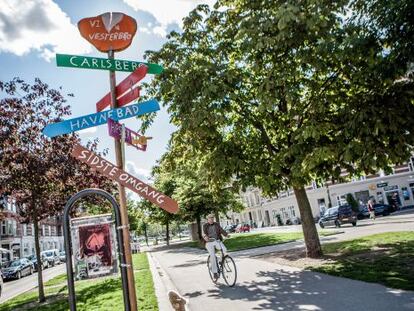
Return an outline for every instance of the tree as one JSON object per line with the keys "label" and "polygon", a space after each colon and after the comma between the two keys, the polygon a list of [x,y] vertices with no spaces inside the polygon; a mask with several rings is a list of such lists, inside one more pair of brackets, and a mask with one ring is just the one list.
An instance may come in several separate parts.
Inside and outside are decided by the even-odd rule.
{"label": "tree", "polygon": [[351,207],[354,212],[359,212],[359,204],[351,193],[348,193],[346,196],[346,200],[347,202]]}
{"label": "tree", "polygon": [[[0,90],[3,94],[0,105],[0,166],[3,176],[0,180],[2,192],[8,192],[16,201],[20,217],[26,222],[34,223],[34,233],[37,262],[41,262],[40,257],[39,230],[39,222],[49,216],[55,216],[61,213],[69,196],[86,187],[95,187],[107,189],[113,189],[113,183],[89,169],[86,165],[79,162],[70,156],[74,144],[79,142],[78,136],[73,134],[60,136],[52,139],[47,138],[40,132],[46,124],[59,121],[70,114],[69,106],[65,105],[66,100],[60,92],[51,88],[37,78],[32,86],[17,78],[9,82],[0,82]],[[39,299],[40,303],[45,300],[41,265],[38,265],[38,277]],[[89,144],[91,150],[96,150],[96,141]]]}
{"label": "tree", "polygon": [[206,176],[195,161],[191,162],[182,161],[177,155],[180,151],[181,146],[174,142],[174,136],[173,134],[168,151],[164,154],[152,171],[155,187],[178,201],[180,208],[179,212],[175,215],[170,214],[149,202],[141,202],[140,205],[151,222],[160,223],[166,226],[166,230],[167,244],[170,237],[170,230],[171,224],[175,221],[179,223],[184,222],[191,222],[195,221],[197,224],[199,237],[201,240],[201,221],[202,217],[212,212],[226,212],[230,210],[241,210],[243,207],[239,200],[237,195],[228,187],[217,191],[210,189],[209,181],[204,177]]}
{"label": "tree", "polygon": [[184,151],[180,156],[188,161],[196,156],[203,163],[208,179],[214,183],[233,178],[244,187],[251,185],[260,187],[266,195],[276,195],[279,191],[293,188],[299,207],[308,257],[319,257],[322,253],[305,186],[315,179],[320,183],[331,178],[338,179],[343,168],[351,174],[368,173],[406,159],[413,144],[413,128],[412,81],[398,81],[407,71],[407,64],[388,57],[387,49],[380,37],[381,31],[371,32],[372,21],[364,19],[361,23],[345,16],[350,13],[353,17],[363,12],[355,5],[355,12],[347,11],[350,1],[311,1],[299,3],[281,0],[243,1],[219,1],[211,13],[207,6],[199,6],[184,20],[183,34],[172,32],[161,49],[147,54],[150,61],[164,64],[165,72],[153,80],[148,92],[167,104],[172,122],[178,127],[176,139]]}

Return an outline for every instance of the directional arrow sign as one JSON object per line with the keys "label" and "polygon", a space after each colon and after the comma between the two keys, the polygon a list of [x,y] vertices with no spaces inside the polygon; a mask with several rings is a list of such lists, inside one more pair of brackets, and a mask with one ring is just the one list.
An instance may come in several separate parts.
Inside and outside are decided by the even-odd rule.
{"label": "directional arrow sign", "polygon": [[94,57],[90,57],[74,55],[60,54],[56,54],[56,62],[58,67],[65,67],[80,68],[89,69],[108,70],[117,71],[132,72],[142,64],[146,65],[148,68],[148,74],[159,74],[163,71],[163,67],[157,64],[143,62],[112,59]]}
{"label": "directional arrow sign", "polygon": [[135,147],[140,150],[145,151],[146,151],[147,145],[147,139],[151,139],[151,137],[148,138],[139,134],[134,131],[130,129],[125,127],[125,136],[126,137],[122,138],[122,133],[123,125],[109,118],[108,121],[108,134],[116,139],[125,141],[128,144]]}
{"label": "directional arrow sign", "polygon": [[[144,78],[147,73],[148,69],[146,65],[141,65],[132,73],[119,84],[116,88],[116,92],[118,100],[118,106],[121,107],[127,104],[139,96],[139,90],[135,89],[131,89],[134,85]],[[109,92],[96,104],[97,112],[101,111],[111,104],[111,93]]]}
{"label": "directional arrow sign", "polygon": [[105,176],[115,181],[146,199],[170,213],[177,213],[179,209],[177,202],[171,198],[160,192],[136,178],[89,150],[78,144],[76,144],[71,155],[82,162],[85,163],[93,169],[99,172]]}
{"label": "directional arrow sign", "polygon": [[48,125],[43,130],[43,134],[49,137],[54,137],[60,135],[66,134],[88,128],[104,124],[106,124],[109,118],[116,120],[121,120],[135,116],[139,116],[147,113],[154,112],[160,109],[158,102],[155,99],[143,102],[121,108],[113,109],[80,117]]}

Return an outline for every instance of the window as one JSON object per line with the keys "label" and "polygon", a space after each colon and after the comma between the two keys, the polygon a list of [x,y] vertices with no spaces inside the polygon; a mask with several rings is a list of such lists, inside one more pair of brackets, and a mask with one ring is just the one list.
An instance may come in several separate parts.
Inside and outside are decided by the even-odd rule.
{"label": "window", "polygon": [[384,197],[382,192],[377,192],[378,203],[383,204],[384,202]]}
{"label": "window", "polygon": [[414,171],[414,157],[411,157],[409,161],[409,169],[410,171]]}
{"label": "window", "polygon": [[6,234],[7,230],[6,232],[7,225],[5,220],[4,219],[1,223],[1,233],[2,235],[6,235]]}
{"label": "window", "polygon": [[404,200],[406,200],[406,201],[410,199],[410,195],[408,190],[407,187],[402,187],[402,192]]}
{"label": "window", "polygon": [[260,203],[260,197],[258,193],[259,192],[254,192],[256,206],[257,205],[261,204]]}
{"label": "window", "polygon": [[339,195],[341,196],[337,196],[337,202],[339,206],[347,204],[346,197],[346,195]]}
{"label": "window", "polygon": [[292,218],[295,218],[296,216],[294,206],[289,206],[288,209],[290,216],[288,217]]}

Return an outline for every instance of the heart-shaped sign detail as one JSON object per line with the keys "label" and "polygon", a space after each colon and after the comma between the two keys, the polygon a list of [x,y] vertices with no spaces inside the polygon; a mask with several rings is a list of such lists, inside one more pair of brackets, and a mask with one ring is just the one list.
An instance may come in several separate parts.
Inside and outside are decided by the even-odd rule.
{"label": "heart-shaped sign detail", "polygon": [[127,48],[131,43],[137,29],[137,22],[131,17],[122,13],[116,12],[108,12],[94,17],[84,18],[78,22],[78,27],[81,35],[101,52],[107,52],[110,50],[117,51],[121,51]]}
{"label": "heart-shaped sign detail", "polygon": [[124,14],[122,13],[112,12],[108,12],[101,15],[103,23],[107,32],[110,32],[114,26],[120,22],[124,16]]}

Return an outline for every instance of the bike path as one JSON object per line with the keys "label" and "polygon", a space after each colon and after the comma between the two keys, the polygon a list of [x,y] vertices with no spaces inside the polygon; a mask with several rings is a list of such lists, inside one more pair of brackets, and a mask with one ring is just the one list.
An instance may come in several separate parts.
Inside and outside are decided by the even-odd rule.
{"label": "bike path", "polygon": [[210,280],[206,265],[207,252],[191,248],[183,248],[155,250],[151,253],[157,261],[181,295],[189,299],[189,310],[193,311],[270,310],[343,310],[351,311],[368,310],[382,311],[395,310],[414,310],[414,292],[391,289],[378,284],[369,283],[331,276],[267,262],[262,260],[248,257],[245,252],[241,257],[236,253],[232,254],[236,262],[238,270],[238,280],[236,286],[232,288],[227,287],[221,278],[216,286]]}

